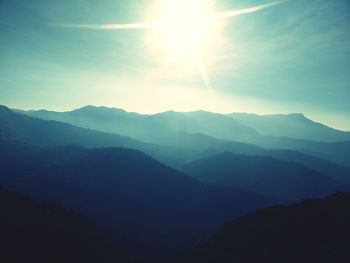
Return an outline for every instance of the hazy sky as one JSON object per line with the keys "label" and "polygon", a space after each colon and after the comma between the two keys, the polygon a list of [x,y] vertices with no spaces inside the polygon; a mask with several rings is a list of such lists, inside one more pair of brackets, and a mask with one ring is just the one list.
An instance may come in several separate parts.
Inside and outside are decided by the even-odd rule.
{"label": "hazy sky", "polygon": [[[171,44],[160,41],[159,31],[152,29],[112,30],[94,30],[83,28],[68,27],[68,25],[148,22],[153,19],[162,1],[129,0],[0,0],[0,104],[23,109],[33,109],[68,110],[88,104],[112,106],[134,111],[152,113],[171,109],[183,111],[201,109],[219,112],[243,111],[263,114],[272,113],[302,112],[308,116],[338,128],[350,130],[350,0],[292,0],[260,11],[215,22],[210,28],[205,44],[200,50],[202,65],[210,79],[212,92],[209,92],[203,81],[198,63],[175,47],[187,43],[180,39],[182,35],[174,32]],[[208,5],[208,12],[217,13],[264,4],[270,1],[212,0]],[[185,13],[192,12],[189,8]]]}

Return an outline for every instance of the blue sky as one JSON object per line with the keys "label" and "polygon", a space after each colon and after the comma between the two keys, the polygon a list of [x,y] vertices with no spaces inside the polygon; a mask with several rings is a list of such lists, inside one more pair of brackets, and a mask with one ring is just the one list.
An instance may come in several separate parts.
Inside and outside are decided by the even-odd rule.
{"label": "blue sky", "polygon": [[[16,108],[33,109],[67,110],[88,104],[112,106],[147,113],[171,109],[184,110],[204,109],[219,112],[245,111],[263,114],[301,112],[314,119],[342,129],[350,130],[350,2],[345,0],[292,0],[255,13],[230,18],[215,25],[214,43],[209,52],[203,53],[203,62],[211,80],[212,94],[207,91],[197,67],[189,60],[174,60],[159,43],[155,43],[152,30],[90,30],[57,26],[71,24],[98,24],[142,22],[152,17],[152,11],[162,1],[80,0],[0,0],[0,103]],[[217,0],[211,2],[210,12],[221,12],[264,4],[269,1],[251,1]]]}

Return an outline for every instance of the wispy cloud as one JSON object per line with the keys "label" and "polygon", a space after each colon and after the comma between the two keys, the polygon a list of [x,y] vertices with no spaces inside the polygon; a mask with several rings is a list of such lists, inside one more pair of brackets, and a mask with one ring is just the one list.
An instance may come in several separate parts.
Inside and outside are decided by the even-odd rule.
{"label": "wispy cloud", "polygon": [[276,5],[282,4],[287,2],[289,0],[284,0],[280,1],[276,1],[252,7],[236,10],[227,11],[222,13],[217,14],[213,16],[212,17],[213,20],[219,20],[247,14],[252,13],[258,12],[268,8],[272,7]]}
{"label": "wispy cloud", "polygon": [[[84,29],[101,30],[112,30],[135,29],[145,29],[159,27],[158,23],[156,21],[152,22],[143,22],[131,23],[121,24],[117,23],[107,24],[53,24],[52,26],[60,27]],[[215,21],[233,17],[261,11],[268,8],[287,2],[289,0],[283,0],[279,1],[270,2],[265,4],[247,8],[237,10],[233,10],[220,13],[208,17],[209,20]],[[181,17],[178,18],[181,20]]]}
{"label": "wispy cloud", "polygon": [[52,24],[52,26],[59,27],[84,29],[101,30],[113,30],[132,29],[141,29],[152,28],[156,26],[155,23],[131,23],[127,24]]}

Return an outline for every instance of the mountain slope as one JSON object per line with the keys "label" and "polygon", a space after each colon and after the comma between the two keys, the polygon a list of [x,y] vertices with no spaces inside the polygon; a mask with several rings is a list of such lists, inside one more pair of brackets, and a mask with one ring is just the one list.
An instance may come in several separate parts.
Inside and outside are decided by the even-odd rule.
{"label": "mountain slope", "polygon": [[27,196],[7,191],[0,187],[0,245],[1,261],[14,263],[27,262],[47,263],[48,262],[56,263],[69,262],[118,262],[122,263],[129,262],[124,255],[122,255],[110,240],[99,233],[87,224],[83,218],[75,214],[67,212],[62,208],[56,205],[48,203],[39,204],[34,202]]}
{"label": "mountain slope", "polygon": [[[327,141],[337,141],[341,138],[347,139],[348,133],[337,131],[323,125],[315,123],[300,114],[293,114],[286,117],[281,117],[278,115],[272,117],[271,125],[271,129],[277,132],[279,136],[263,135],[259,133],[252,128],[248,127],[229,116],[202,111],[184,113],[171,111],[153,115],[144,115],[133,113],[129,113],[118,109],[101,107],[88,106],[80,109],[68,112],[63,112],[31,111],[22,113],[35,117],[66,122],[77,126],[127,135],[145,142],[149,142],[162,145],[175,147],[182,146],[183,141],[188,142],[188,134],[201,134],[215,138],[257,145],[261,147],[272,149],[287,149],[299,151],[309,155],[326,159],[344,166],[350,167],[350,138],[348,141],[331,143],[317,142],[317,134],[324,134],[321,136],[329,138]],[[312,140],[289,138],[288,135],[292,135],[297,133],[298,130],[299,137],[311,138]],[[278,124],[273,124],[276,118]]]}
{"label": "mountain slope", "polygon": [[264,140],[260,140],[255,142],[259,146],[271,149],[288,149],[298,151],[303,153],[328,160],[344,166],[350,167],[350,141],[346,141],[329,143],[320,142],[305,140],[295,139],[284,137],[279,138],[270,136],[266,136]]}
{"label": "mountain slope", "polygon": [[283,161],[291,162],[295,162],[303,165],[321,173],[333,179],[341,182],[345,182],[350,183],[350,168],[321,158],[295,151],[291,150],[268,150],[264,156],[270,156]]}
{"label": "mountain slope", "polygon": [[289,206],[278,206],[267,209],[261,210],[254,214],[239,219],[225,225],[212,239],[208,244],[202,247],[191,262],[210,263],[218,262],[225,263],[231,262],[244,263],[258,262],[265,263],[292,263],[296,262],[305,263],[313,262],[326,263],[341,263],[350,261],[350,255],[348,252],[348,245],[350,241],[350,193],[339,193],[325,199],[305,201],[297,205]]}
{"label": "mountain slope", "polygon": [[[31,117],[17,113],[4,106],[0,106],[0,139],[7,140],[13,140],[28,143],[35,145],[46,146],[80,145],[86,147],[92,148],[97,147],[126,147],[140,150],[160,160],[165,163],[175,166],[186,161],[193,154],[192,151],[171,148],[163,146],[145,143],[125,136],[97,131],[78,127],[62,122],[54,121],[49,121]],[[202,140],[201,136],[194,136],[195,140],[190,136],[179,134],[179,139],[185,144],[188,142],[192,144],[196,140]]]}
{"label": "mountain slope", "polygon": [[240,188],[258,192],[262,194],[273,196],[280,199],[295,200],[314,197],[320,197],[336,191],[350,189],[350,184],[346,187],[319,173],[306,167],[296,163],[282,161],[269,157],[250,156],[238,155],[227,152],[215,156],[195,161],[185,166],[182,171],[204,182],[220,184],[220,185]]}
{"label": "mountain slope", "polygon": [[[148,144],[115,134],[110,134],[76,127],[62,123],[53,121],[45,121],[21,115],[16,113],[5,107],[0,107],[0,137],[2,133],[4,139],[15,139],[34,144],[45,145],[56,145],[79,144],[86,147],[97,147],[120,146],[132,148],[140,150],[150,155],[160,161],[177,169],[192,161],[218,154],[222,152],[228,151],[239,154],[266,156],[272,156],[278,159],[288,161],[298,162],[320,172],[337,180],[348,182],[350,181],[350,169],[322,159],[294,151],[286,150],[269,150],[253,145],[249,144],[218,139],[201,134],[190,134],[183,132],[173,132],[168,138],[174,146],[171,147]],[[81,109],[84,111],[92,111],[92,114],[97,114],[94,107],[89,107]],[[146,132],[144,128],[139,130]],[[347,158],[346,155],[341,158]]]}
{"label": "mountain slope", "polygon": [[227,116],[229,116],[236,121],[241,124],[254,129],[260,133],[265,135],[269,135],[279,137],[289,137],[291,138],[325,142],[333,142],[350,140],[350,132],[346,132],[334,129],[323,124],[315,122],[307,118],[302,114],[291,114],[261,115],[242,113],[233,113]]}
{"label": "mountain slope", "polygon": [[8,139],[19,140],[34,144],[46,146],[51,145],[61,145],[78,144],[90,147],[116,146],[139,147],[143,147],[145,144],[127,137],[114,134],[103,133],[87,129],[83,129],[64,123],[53,121],[45,121],[35,118],[31,118],[24,115],[18,114],[3,106],[0,106],[0,125],[1,131],[0,135],[4,139]]}
{"label": "mountain slope", "polygon": [[253,129],[238,124],[230,118],[224,115],[201,111],[189,113],[185,113],[169,111],[153,115],[144,115],[126,112],[120,109],[103,107],[86,106],[72,111],[64,112],[36,111],[21,112],[30,116],[48,120],[53,120],[65,122],[77,126],[111,133],[115,133],[128,136],[146,142],[173,146],[177,144],[173,142],[179,132],[190,133],[194,134],[199,133],[218,138],[226,138],[237,141],[246,141],[258,135]]}
{"label": "mountain slope", "polygon": [[[194,241],[200,236],[208,233],[227,220],[276,202],[276,200],[248,191],[204,184],[191,177],[181,174],[174,170],[135,150],[115,148],[103,149],[86,149],[74,146],[53,148],[40,148],[27,145],[6,142],[2,142],[0,149],[0,183],[13,190],[29,194],[37,199],[53,201],[80,212],[87,216],[102,228],[106,229],[131,249],[130,253],[150,256],[154,253],[163,256],[167,253]],[[158,252],[164,249],[164,254]]]}

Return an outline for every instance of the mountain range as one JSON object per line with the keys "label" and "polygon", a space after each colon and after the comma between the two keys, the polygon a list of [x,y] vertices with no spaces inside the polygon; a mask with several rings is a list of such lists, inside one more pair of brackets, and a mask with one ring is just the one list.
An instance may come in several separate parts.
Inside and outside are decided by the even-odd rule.
{"label": "mountain range", "polygon": [[232,188],[202,183],[195,179],[166,166],[138,151],[124,148],[115,148],[87,149],[77,146],[53,147],[38,147],[25,144],[10,142],[0,142],[0,183],[10,190],[31,195],[35,200],[55,202],[84,215],[97,225],[100,230],[107,231],[117,240],[123,243],[130,253],[134,255],[160,255],[159,248],[164,250],[163,256],[177,248],[182,248],[185,244],[196,242],[197,238],[209,234],[226,221],[256,209],[280,202],[274,198],[261,195],[248,190]]}
{"label": "mountain range", "polygon": [[[118,244],[123,244],[123,250],[137,262],[179,262],[180,255],[202,243],[225,222],[274,204],[287,204],[308,198],[319,198],[338,191],[350,191],[349,144],[346,132],[338,131],[307,119],[301,114],[250,117],[244,118],[245,114],[219,114],[202,111],[192,112],[167,112],[151,115],[143,115],[112,108],[88,106],[69,112],[29,111],[13,110],[0,105],[0,184],[13,191],[28,194],[36,201],[50,201],[80,213],[96,225],[99,231],[110,233]],[[307,136],[312,131],[318,135],[312,140]],[[284,122],[288,132],[277,128]],[[269,133],[266,125],[272,129]]]}
{"label": "mountain range", "polygon": [[350,190],[350,184],[338,183],[330,178],[323,175],[319,172],[315,171],[297,163],[288,162],[282,161],[272,157],[262,156],[253,156],[239,155],[228,152],[224,152],[212,157],[201,159],[188,164],[184,167],[182,171],[204,182],[213,183],[221,185],[251,190],[262,194],[272,196],[278,199],[285,200],[298,200],[304,198],[310,198],[321,197],[333,192]]}
{"label": "mountain range", "polygon": [[254,129],[261,134],[279,137],[286,137],[298,139],[325,142],[337,142],[350,140],[350,132],[346,132],[332,128],[320,123],[307,118],[301,113],[284,114],[262,115],[243,113],[233,113],[228,115],[242,125],[250,127]]}
{"label": "mountain range", "polygon": [[[16,113],[3,106],[0,110],[0,126],[1,124],[0,137],[2,133],[7,139],[11,138],[36,145],[48,146],[67,145],[74,144],[86,147],[126,147],[136,149],[142,151],[163,163],[171,166],[176,169],[180,169],[184,166],[191,162],[208,157],[214,156],[223,152],[232,152],[236,154],[242,154],[250,156],[267,156],[275,158],[281,161],[299,163],[336,180],[346,182],[350,182],[350,169],[329,160],[298,152],[294,150],[276,149],[267,149],[256,145],[219,139],[201,134],[194,134],[182,132],[176,132],[174,139],[176,146],[166,146],[142,142],[132,138],[115,134],[86,129],[55,121],[46,121]],[[349,151],[344,142],[343,147],[343,151]],[[92,109],[91,105],[88,109]]]}
{"label": "mountain range", "polygon": [[127,112],[119,109],[103,107],[87,106],[76,110],[66,112],[38,111],[22,111],[20,112],[30,116],[47,120],[54,120],[68,123],[77,126],[127,136],[144,142],[175,147],[182,144],[182,141],[192,141],[183,138],[185,134],[202,134],[212,138],[252,144],[269,149],[286,149],[295,150],[303,153],[335,162],[341,165],[350,167],[350,133],[337,130],[308,119],[303,114],[278,115],[264,116],[241,114],[220,114],[203,111],[189,112],[176,112],[170,111],[152,115],[145,115]]}

